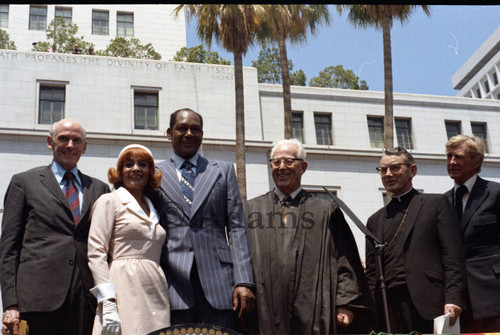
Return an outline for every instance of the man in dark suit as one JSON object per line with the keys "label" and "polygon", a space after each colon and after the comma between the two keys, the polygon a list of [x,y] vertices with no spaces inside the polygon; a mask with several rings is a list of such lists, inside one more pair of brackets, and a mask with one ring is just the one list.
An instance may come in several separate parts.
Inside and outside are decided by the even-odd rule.
{"label": "man in dark suit", "polygon": [[3,322],[12,335],[16,333],[19,319],[27,320],[31,335],[46,334],[91,334],[96,304],[95,299],[89,291],[93,286],[92,275],[88,267],[87,250],[87,238],[90,225],[90,216],[93,203],[100,195],[109,191],[109,187],[104,183],[81,173],[76,166],[87,145],[85,131],[79,123],[70,119],[64,119],[53,124],[47,138],[48,148],[53,151],[53,161],[49,166],[39,167],[14,175],[6,192],[0,247],[0,279],[4,309]]}
{"label": "man in dark suit", "polygon": [[239,310],[240,315],[251,309],[254,303],[251,257],[243,209],[233,166],[227,162],[207,159],[198,154],[203,135],[203,121],[201,115],[190,109],[179,109],[171,115],[167,136],[172,142],[174,153],[172,158],[156,165],[163,173],[158,205],[162,223],[167,233],[162,261],[169,286],[172,324],[189,323],[205,323],[230,328],[235,328],[235,311]]}
{"label": "man in dark suit", "polygon": [[467,268],[467,280],[469,291],[469,305],[461,320],[462,332],[496,332],[500,330],[500,184],[482,179],[477,175],[481,170],[481,166],[484,158],[485,144],[482,139],[463,135],[458,135],[451,138],[446,144],[447,166],[448,174],[454,181],[454,187],[445,194],[453,204],[460,219],[460,230]]}
{"label": "man in dark suit", "polygon": [[[381,242],[386,243],[383,253],[383,262],[391,328],[392,333],[408,333],[415,330],[421,333],[433,333],[433,319],[442,314],[450,313],[450,326],[455,323],[465,305],[466,298],[465,267],[458,230],[458,219],[445,195],[420,193],[412,187],[412,178],[417,174],[417,167],[412,156],[404,149],[398,147],[391,150],[386,149],[377,169],[381,176],[383,185],[392,196],[390,203],[369,218],[367,226]],[[376,251],[372,243],[367,240],[366,247],[366,273],[370,287],[378,303],[378,310],[382,312],[380,293],[379,271],[376,265]],[[382,315],[377,320],[385,320]],[[386,330],[382,324],[379,329]]]}

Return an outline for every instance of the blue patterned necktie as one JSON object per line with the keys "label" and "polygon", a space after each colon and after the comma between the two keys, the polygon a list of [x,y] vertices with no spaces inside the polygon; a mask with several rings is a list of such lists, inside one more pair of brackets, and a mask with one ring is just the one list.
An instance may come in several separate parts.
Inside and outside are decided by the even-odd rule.
{"label": "blue patterned necktie", "polygon": [[181,175],[180,184],[184,197],[184,199],[188,205],[191,210],[193,199],[194,191],[195,177],[194,173],[192,169],[194,165],[188,161],[184,161],[181,167]]}
{"label": "blue patterned necktie", "polygon": [[75,225],[78,223],[80,215],[79,195],[73,181],[74,176],[71,172],[67,171],[64,176],[64,180],[66,180],[66,184],[64,186],[63,190],[73,216],[73,220]]}

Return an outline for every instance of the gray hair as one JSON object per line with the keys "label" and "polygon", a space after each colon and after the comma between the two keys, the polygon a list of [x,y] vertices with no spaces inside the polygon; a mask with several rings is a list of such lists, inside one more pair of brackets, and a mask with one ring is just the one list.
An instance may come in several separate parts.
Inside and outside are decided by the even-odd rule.
{"label": "gray hair", "polygon": [[61,120],[54,122],[51,126],[49,130],[49,135],[53,140],[56,134],[56,129],[59,124],[63,122],[70,121],[79,125],[82,131],[83,141],[84,143],[86,140],[86,131],[84,127],[76,121],[72,119],[61,119]]}
{"label": "gray hair", "polygon": [[383,155],[392,156],[402,156],[406,164],[415,164],[414,159],[412,155],[405,149],[398,146],[394,148],[385,148],[383,154]]}
{"label": "gray hair", "polygon": [[273,158],[274,153],[277,147],[285,144],[292,145],[296,146],[298,150],[297,154],[297,158],[299,158],[305,161],[306,159],[306,152],[303,144],[298,140],[294,138],[290,139],[284,139],[279,141],[273,146],[271,150],[270,157]]}

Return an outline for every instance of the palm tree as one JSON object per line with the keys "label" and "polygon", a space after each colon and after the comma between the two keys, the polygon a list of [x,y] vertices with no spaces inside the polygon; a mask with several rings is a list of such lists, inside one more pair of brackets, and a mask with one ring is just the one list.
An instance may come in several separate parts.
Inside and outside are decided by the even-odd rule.
{"label": "palm tree", "polygon": [[[344,9],[349,10],[348,17],[349,21],[357,27],[362,27],[373,26],[379,29],[382,28],[383,36],[384,66],[385,117],[384,118],[384,146],[391,149],[394,145],[393,134],[393,87],[392,64],[391,37],[391,30],[393,23],[393,19],[399,19],[402,24],[407,21],[413,12],[417,9],[418,5],[338,5],[337,8],[340,15]],[[430,11],[426,5],[420,5],[426,14],[430,16]]]}
{"label": "palm tree", "polygon": [[259,27],[263,10],[262,5],[247,5],[212,4],[208,5],[179,5],[174,11],[176,17],[185,7],[188,18],[197,17],[197,36],[210,47],[213,40],[222,44],[223,47],[234,54],[235,88],[236,149],[237,180],[243,202],[246,200],[245,136],[244,107],[244,97],[243,68],[242,57],[253,43],[256,29]]}
{"label": "palm tree", "polygon": [[258,32],[259,39],[264,46],[269,41],[277,43],[280,53],[281,72],[282,78],[284,113],[284,135],[287,139],[292,136],[291,121],[291,110],[290,75],[289,71],[287,54],[286,41],[289,40],[294,43],[302,42],[306,41],[308,29],[313,36],[316,32],[317,25],[324,23],[328,25],[330,21],[330,17],[327,5],[293,5],[282,4],[278,5],[263,5],[265,8],[265,23]]}

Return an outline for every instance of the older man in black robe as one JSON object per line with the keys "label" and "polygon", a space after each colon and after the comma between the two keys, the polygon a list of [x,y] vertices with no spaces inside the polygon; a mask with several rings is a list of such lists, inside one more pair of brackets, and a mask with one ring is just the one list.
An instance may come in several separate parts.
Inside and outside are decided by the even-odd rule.
{"label": "older man in black robe", "polygon": [[347,333],[369,333],[372,301],[353,235],[341,212],[332,202],[315,197],[301,188],[301,176],[307,169],[306,154],[302,144],[296,140],[283,140],[274,146],[271,152],[270,164],[276,188],[268,193],[248,201],[245,205],[249,236],[251,245],[257,304],[257,322],[252,322],[250,326],[257,328],[256,332],[262,334],[333,334],[342,330]]}

